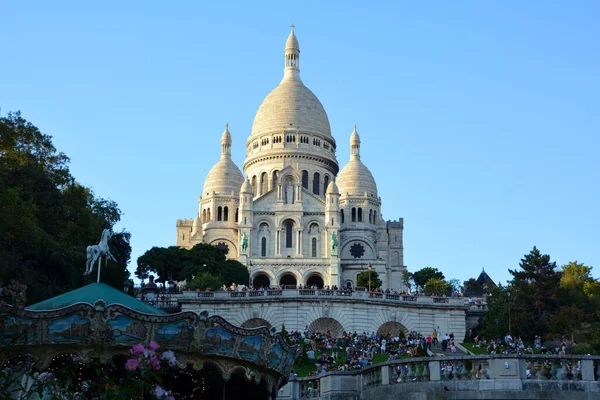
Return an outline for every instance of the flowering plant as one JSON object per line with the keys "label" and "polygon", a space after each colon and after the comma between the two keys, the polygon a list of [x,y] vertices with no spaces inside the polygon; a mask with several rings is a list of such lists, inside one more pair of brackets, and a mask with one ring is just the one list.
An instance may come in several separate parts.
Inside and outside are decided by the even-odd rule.
{"label": "flowering plant", "polygon": [[[10,398],[17,394],[22,398],[37,394],[41,400],[64,400],[68,399],[81,400],[87,399],[126,400],[175,400],[173,394],[162,387],[162,375],[176,365],[176,357],[172,351],[161,351],[159,345],[152,340],[147,346],[140,344],[133,345],[128,354],[128,359],[122,364],[109,363],[101,364],[97,361],[91,361],[85,365],[76,355],[59,356],[55,360],[57,364],[45,372],[34,372],[31,368],[31,362],[26,369],[21,368],[15,369],[7,367],[0,370],[0,398]],[[86,374],[86,380],[81,374],[84,369],[93,375]],[[23,372],[30,377],[23,381]]]}

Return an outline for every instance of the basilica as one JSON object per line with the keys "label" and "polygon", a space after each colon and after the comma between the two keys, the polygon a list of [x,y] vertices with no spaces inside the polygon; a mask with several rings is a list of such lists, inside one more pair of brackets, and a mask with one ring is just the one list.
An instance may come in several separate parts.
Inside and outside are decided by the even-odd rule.
{"label": "basilica", "polygon": [[284,75],[279,85],[267,95],[256,113],[250,135],[247,140],[243,174],[231,158],[232,138],[227,124],[221,138],[221,157],[207,175],[198,203],[198,213],[194,218],[177,220],[177,245],[189,248],[199,243],[208,243],[228,250],[228,258],[238,260],[249,267],[253,286],[297,285],[355,287],[358,273],[369,270],[377,272],[384,288],[402,290],[403,254],[403,220],[385,221],[381,213],[382,200],[378,195],[376,180],[360,158],[361,141],[355,125],[349,140],[350,161],[340,170],[336,157],[337,144],[331,132],[328,116],[321,102],[304,84],[300,76],[300,47],[292,26],[284,51]]}

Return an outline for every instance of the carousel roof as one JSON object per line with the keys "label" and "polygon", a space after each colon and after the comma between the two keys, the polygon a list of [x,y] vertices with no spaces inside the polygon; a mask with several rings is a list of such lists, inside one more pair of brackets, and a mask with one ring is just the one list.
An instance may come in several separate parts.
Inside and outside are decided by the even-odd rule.
{"label": "carousel roof", "polygon": [[126,294],[104,283],[93,283],[86,286],[43,301],[26,307],[27,311],[41,312],[59,310],[77,304],[88,304],[93,306],[99,301],[103,301],[105,306],[116,305],[120,305],[143,314],[158,315],[167,315],[167,313]]}

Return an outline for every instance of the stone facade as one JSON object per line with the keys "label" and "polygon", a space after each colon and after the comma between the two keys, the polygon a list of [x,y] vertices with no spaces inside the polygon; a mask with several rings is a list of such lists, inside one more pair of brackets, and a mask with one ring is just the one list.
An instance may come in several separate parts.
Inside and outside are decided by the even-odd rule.
{"label": "stone facade", "polygon": [[360,138],[355,126],[350,138],[350,161],[340,172],[336,156],[337,146],[324,108],[316,96],[305,86],[300,77],[300,51],[297,38],[292,29],[287,41],[284,56],[284,76],[281,82],[265,99],[257,111],[250,136],[246,142],[246,158],[243,165],[244,176],[231,159],[231,135],[227,126],[222,136],[221,158],[208,174],[199,201],[198,213],[194,218],[177,221],[177,246],[190,247],[199,243],[208,243],[228,249],[228,257],[248,265],[254,286],[297,285],[336,285],[340,287],[355,286],[357,275],[369,265],[378,272],[384,288],[403,289],[401,273],[407,269],[403,263],[403,220],[385,221],[381,213],[381,200],[374,177],[360,159]]}

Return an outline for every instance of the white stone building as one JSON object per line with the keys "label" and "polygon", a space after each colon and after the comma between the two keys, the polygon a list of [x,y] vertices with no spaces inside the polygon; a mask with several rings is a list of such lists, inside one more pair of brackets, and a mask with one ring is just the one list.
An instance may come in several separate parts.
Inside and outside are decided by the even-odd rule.
{"label": "white stone building", "polygon": [[403,220],[385,221],[381,213],[382,200],[378,195],[375,179],[360,157],[361,140],[355,126],[350,136],[350,161],[340,172],[336,156],[337,146],[324,108],[316,96],[305,86],[300,77],[300,50],[293,28],[286,42],[284,76],[279,85],[268,94],[257,111],[251,133],[246,142],[246,156],[243,166],[244,175],[231,159],[231,137],[227,125],[222,135],[221,158],[206,176],[196,217],[177,221],[177,246],[189,247],[202,242],[229,248],[228,257],[240,261],[249,267],[254,285],[321,285],[354,286],[359,272],[368,270],[368,265],[378,272],[384,288],[402,289],[403,255]]}

